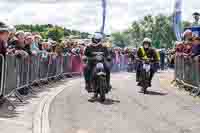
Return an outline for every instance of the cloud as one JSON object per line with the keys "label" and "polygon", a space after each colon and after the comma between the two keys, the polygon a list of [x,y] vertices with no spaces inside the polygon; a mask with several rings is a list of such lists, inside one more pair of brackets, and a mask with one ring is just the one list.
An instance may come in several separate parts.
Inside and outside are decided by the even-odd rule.
{"label": "cloud", "polygon": [[[75,29],[83,31],[94,32],[100,29],[101,25],[101,16],[102,12],[101,5],[101,0],[0,0],[0,19],[4,20],[8,20],[12,24],[46,24],[48,23],[61,25],[66,27]],[[106,32],[109,33],[115,31],[126,29],[130,25],[133,20],[141,19],[144,15],[150,14],[157,15],[155,14],[163,13],[169,15],[172,13],[173,9],[174,0],[154,0],[152,3],[152,0],[107,0],[107,9]],[[192,0],[188,1],[184,0],[183,13],[183,18],[187,20],[192,20],[192,16],[191,14],[195,11],[200,11],[198,6],[200,3],[200,1]]]}

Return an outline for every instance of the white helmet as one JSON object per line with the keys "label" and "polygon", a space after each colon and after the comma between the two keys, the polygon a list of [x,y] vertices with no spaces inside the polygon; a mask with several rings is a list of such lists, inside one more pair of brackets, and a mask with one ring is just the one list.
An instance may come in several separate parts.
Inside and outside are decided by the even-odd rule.
{"label": "white helmet", "polygon": [[151,44],[152,42],[153,41],[149,38],[144,38],[143,43],[146,42]]}

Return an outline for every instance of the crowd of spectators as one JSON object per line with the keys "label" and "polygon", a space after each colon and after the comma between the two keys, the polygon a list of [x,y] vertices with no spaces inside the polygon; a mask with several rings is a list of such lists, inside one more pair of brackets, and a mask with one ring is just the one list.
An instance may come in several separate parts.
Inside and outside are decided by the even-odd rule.
{"label": "crowd of spectators", "polygon": [[198,56],[199,54],[200,56],[200,37],[197,36],[193,34],[191,30],[186,30],[183,34],[183,40],[185,41],[181,42],[177,42],[176,44],[176,48],[175,51],[177,54],[181,54],[184,55],[185,58],[194,58]]}
{"label": "crowd of spectators", "polygon": [[78,42],[73,40],[67,39],[69,40],[63,40],[59,42],[58,42],[51,40],[46,40],[41,37],[40,33],[34,33],[22,31],[16,31],[14,27],[9,26],[2,22],[0,22],[0,54],[4,55],[4,56],[8,54],[11,55],[16,55],[17,57],[24,58],[22,57],[32,56],[52,54],[60,55],[67,54],[72,54],[76,55],[83,54],[83,50],[85,46],[84,42]]}

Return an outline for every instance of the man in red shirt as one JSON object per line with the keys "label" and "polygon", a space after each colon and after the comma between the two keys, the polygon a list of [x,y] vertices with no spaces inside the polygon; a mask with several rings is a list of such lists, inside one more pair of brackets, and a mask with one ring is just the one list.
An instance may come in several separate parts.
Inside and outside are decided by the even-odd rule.
{"label": "man in red shirt", "polygon": [[176,42],[176,48],[175,49],[176,53],[182,53],[183,52],[184,46],[183,42]]}
{"label": "man in red shirt", "polygon": [[183,52],[185,56],[190,55],[192,51],[192,44],[193,34],[191,30],[187,30],[183,33],[184,41],[184,45]]}

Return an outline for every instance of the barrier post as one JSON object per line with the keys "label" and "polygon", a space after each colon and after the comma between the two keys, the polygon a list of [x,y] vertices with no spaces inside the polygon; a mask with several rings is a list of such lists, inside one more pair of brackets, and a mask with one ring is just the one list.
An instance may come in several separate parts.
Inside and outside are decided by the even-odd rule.
{"label": "barrier post", "polygon": [[175,59],[174,63],[175,61],[174,66],[174,81],[177,82],[177,54],[175,54]]}
{"label": "barrier post", "polygon": [[1,66],[2,64],[1,69],[1,82],[0,91],[0,95],[3,95],[4,91],[4,82],[5,78],[4,80],[5,70],[5,60],[3,55],[1,54],[0,53],[1,62]]}
{"label": "barrier post", "polygon": [[195,58],[194,61],[194,66],[195,66],[193,70],[194,70],[195,79],[196,87],[194,87],[191,93],[192,94],[194,95],[192,96],[198,96],[200,93],[200,74],[199,76],[200,72],[200,65],[199,60],[200,62],[200,56],[199,56]]}

